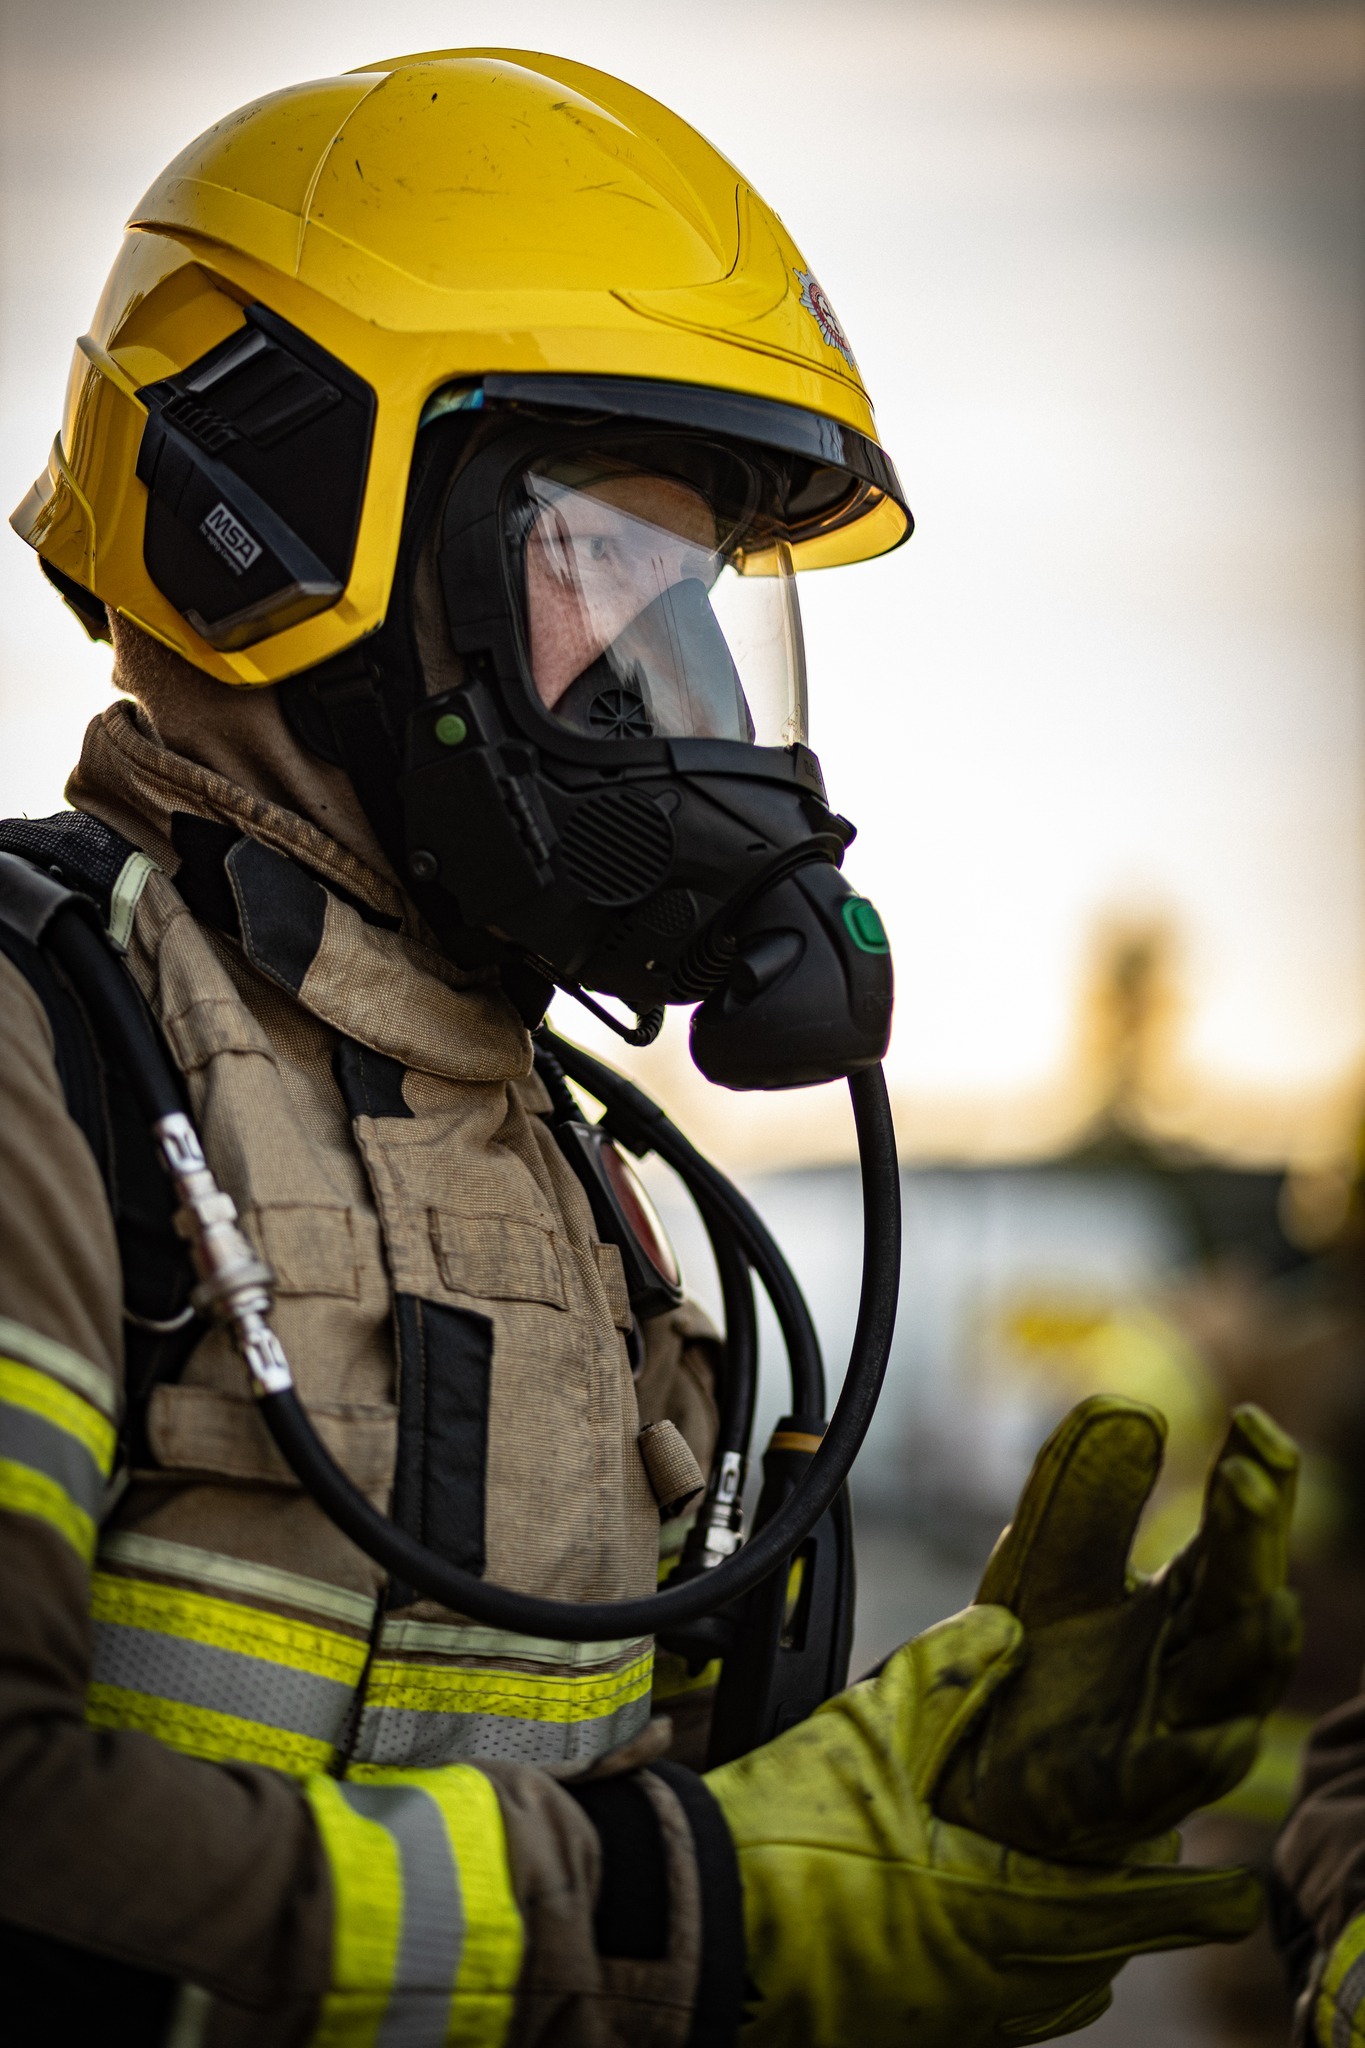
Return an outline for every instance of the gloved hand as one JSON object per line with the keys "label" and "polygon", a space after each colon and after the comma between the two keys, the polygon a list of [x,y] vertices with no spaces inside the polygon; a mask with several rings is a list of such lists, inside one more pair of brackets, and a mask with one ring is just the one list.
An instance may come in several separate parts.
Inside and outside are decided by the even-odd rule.
{"label": "gloved hand", "polygon": [[934,1816],[930,1802],[944,1761],[1019,1660],[1026,1636],[1019,1620],[999,1607],[977,1605],[897,1650],[878,1674],[826,1703],[808,1720],[749,1755],[706,1775],[736,1842],[744,1891],[749,1974],[758,1994],[742,2036],[746,2048],[962,2048],[1040,2040],[1087,2025],[1109,2004],[1109,1983],[1125,1959],[1142,1951],[1244,1937],[1258,1917],[1259,1888],[1245,1871],[1171,1868],[1174,1840],[1147,1851],[1139,1868],[1084,1869],[1025,1857]]}
{"label": "gloved hand", "polygon": [[1132,1534],[1161,1467],[1165,1423],[1155,1411],[1126,1400],[1100,1395],[1078,1405],[1040,1451],[1016,1514],[988,1564],[976,1599],[1010,1609],[1026,1631],[1020,1669],[949,1763],[935,1801],[940,1815],[1019,1849],[1070,1861],[1114,1861],[1232,1788],[1254,1761],[1261,1721],[1280,1695],[1298,1653],[1298,1601],[1285,1587],[1287,1541],[1297,1466],[1295,1446],[1260,1409],[1237,1409],[1207,1484],[1201,1528],[1182,1552],[1150,1580],[1130,1572]]}

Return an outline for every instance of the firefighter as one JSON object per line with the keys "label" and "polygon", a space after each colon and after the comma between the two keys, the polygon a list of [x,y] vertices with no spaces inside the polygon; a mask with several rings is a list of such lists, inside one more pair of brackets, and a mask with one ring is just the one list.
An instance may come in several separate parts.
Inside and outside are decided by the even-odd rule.
{"label": "firefighter", "polygon": [[[194,141],[142,198],[73,372],[60,438],[14,523],[91,633],[112,636],[117,701],[90,726],[64,815],[0,829],[11,865],[92,903],[154,1017],[221,1196],[275,1287],[275,1328],[313,1427],[352,1488],[439,1559],[505,1589],[572,1602],[641,1600],[657,1582],[660,1519],[697,1498],[715,1439],[715,1335],[685,1301],[641,1303],[558,1139],[531,1037],[554,985],[626,1001],[647,1039],[668,1001],[697,1000],[697,1061],[727,1085],[795,1085],[865,1068],[884,1048],[891,992],[881,925],[836,866],[852,830],[828,807],[808,736],[795,572],[867,559],[906,538],[910,521],[842,326],[779,219],[716,151],[655,101],[577,63],[485,49],[402,58],[267,96]],[[1234,1423],[1191,1550],[1150,1586],[1126,1572],[1128,1542],[1160,1457],[1159,1423],[1132,1403],[1090,1403],[1047,1446],[978,1601],[772,1743],[705,1775],[666,1758],[647,1634],[586,1643],[480,1625],[399,1582],[346,1537],[279,1456],[225,1327],[183,1296],[167,1205],[132,1169],[128,1075],[88,1059],[99,1021],[36,945],[0,925],[0,1575],[0,1937],[11,2040],[235,2044],[689,2044],[984,2043],[1046,2038],[1092,2019],[1129,1954],[1245,1933],[1258,1907],[1246,1873],[1175,1868],[1174,1822],[1243,1771],[1294,1647],[1282,1566],[1293,1449],[1254,1411]]]}

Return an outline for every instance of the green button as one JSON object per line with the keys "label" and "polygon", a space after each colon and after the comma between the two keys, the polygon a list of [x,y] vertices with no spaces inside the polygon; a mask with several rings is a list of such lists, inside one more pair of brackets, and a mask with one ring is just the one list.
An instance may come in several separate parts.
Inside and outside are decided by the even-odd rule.
{"label": "green button", "polygon": [[456,713],[446,713],[439,717],[434,726],[434,734],[438,741],[445,746],[459,746],[467,736],[468,728],[465,720]]}
{"label": "green button", "polygon": [[865,953],[882,955],[889,953],[889,942],[879,914],[870,900],[854,897],[844,904],[842,913],[845,924],[856,946]]}

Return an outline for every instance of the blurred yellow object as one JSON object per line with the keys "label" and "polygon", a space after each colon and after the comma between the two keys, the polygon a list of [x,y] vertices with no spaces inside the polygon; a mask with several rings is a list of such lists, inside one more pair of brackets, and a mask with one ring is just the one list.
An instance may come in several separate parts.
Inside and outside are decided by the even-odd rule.
{"label": "blurred yellow object", "polygon": [[1146,1403],[1160,1410],[1168,1426],[1168,1458],[1181,1465],[1193,1453],[1201,1466],[1218,1428],[1222,1406],[1212,1376],[1198,1351],[1172,1322],[1141,1303],[1088,1302],[1032,1296],[1017,1303],[1000,1319],[1004,1356],[1016,1369],[1055,1388],[1058,1397],[1072,1401],[1093,1393],[1107,1393]]}
{"label": "blurred yellow object", "polygon": [[[47,467],[11,522],[49,566],[225,683],[269,684],[336,654],[378,626],[387,606],[414,443],[427,401],[451,381],[499,373],[578,373],[707,386],[800,408],[877,441],[872,411],[846,336],[783,224],[719,152],[658,102],[607,75],[561,58],[477,48],[399,58],[269,95],[215,124],[172,163],[139,204],[91,328],[76,349],[62,428]],[[147,410],[137,391],[178,373],[241,328],[249,304],[267,306],[366,382],[378,402],[351,567],[341,595],[244,647],[211,646],[152,582],[143,558],[147,492],[135,472]],[[907,515],[888,495],[869,487],[847,518],[792,548],[798,570],[860,560],[892,548],[908,533]]]}
{"label": "blurred yellow object", "polygon": [[1109,1395],[1143,1403],[1161,1412],[1167,1427],[1165,1468],[1134,1545],[1134,1566],[1145,1573],[1155,1569],[1183,1545],[1199,1524],[1207,1464],[1225,1420],[1225,1405],[1202,1355],[1173,1322],[1145,1303],[1038,1291],[1017,1297],[996,1316],[985,1347],[987,1378],[1032,1402],[1044,1427],[1074,1403],[1093,1395]]}

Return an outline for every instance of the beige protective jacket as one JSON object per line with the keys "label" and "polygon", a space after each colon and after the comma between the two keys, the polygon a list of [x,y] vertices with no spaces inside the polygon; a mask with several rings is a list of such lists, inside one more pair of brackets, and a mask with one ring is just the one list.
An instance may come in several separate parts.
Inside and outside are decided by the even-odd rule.
{"label": "beige protective jacket", "polygon": [[[703,1930],[694,1834],[676,1784],[647,1771],[635,1782],[652,1812],[669,1902],[662,1953],[614,1956],[599,1949],[603,1838],[564,1780],[657,1757],[667,1728],[650,1720],[653,1649],[648,1639],[578,1646],[480,1629],[396,1587],[327,1522],[282,1466],[222,1331],[202,1336],[176,1384],[158,1387],[132,1471],[112,1473],[122,1371],[121,1272],[105,1193],[91,1152],[66,1111],[46,1015],[26,980],[0,957],[0,1319],[0,1875],[0,1920],[175,1980],[180,2038],[213,2044],[432,2040],[685,2047],[698,1991]],[[631,1319],[618,1252],[597,1242],[587,1202],[550,1132],[527,1033],[493,980],[464,977],[424,944],[414,911],[392,881],[302,816],[171,750],[124,700],[91,726],[71,798],[137,848],[117,879],[112,914],[182,1075],[210,1164],[278,1278],[275,1324],[316,1427],[359,1487],[445,1555],[514,1588],[570,1599],[638,1596],[656,1583],[661,1514],[639,1437],[645,1423],[674,1422],[704,1469],[714,1433],[708,1326],[689,1308],[654,1323],[638,1384],[622,1336]],[[665,1482],[687,1453],[663,1431]]]}

